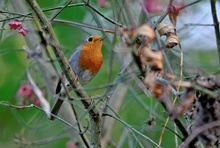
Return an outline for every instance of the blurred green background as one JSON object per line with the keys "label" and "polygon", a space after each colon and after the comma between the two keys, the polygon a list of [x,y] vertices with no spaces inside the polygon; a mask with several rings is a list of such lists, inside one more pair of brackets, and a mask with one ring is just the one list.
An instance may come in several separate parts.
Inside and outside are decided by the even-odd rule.
{"label": "blurred green background", "polygon": [[[20,110],[0,105],[0,147],[11,148],[21,146],[14,140],[20,138],[21,141],[31,141],[32,144],[23,145],[23,147],[37,147],[41,148],[54,147],[66,147],[67,142],[70,140],[69,135],[69,129],[61,122],[57,120],[53,121],[48,120],[44,113],[34,108],[29,108]],[[27,59],[27,55],[23,48],[26,44],[23,36],[15,31],[9,30],[9,26],[5,23],[1,22],[2,30],[1,29],[0,52],[0,101],[6,101],[16,105],[17,101],[16,93],[21,83],[27,81],[26,72],[26,68],[34,60],[30,59]],[[125,96],[122,104],[118,113],[123,120],[139,131],[152,139],[157,143],[166,118],[166,113],[157,100],[145,95],[138,87],[136,84],[126,83],[129,90]],[[207,73],[212,74],[220,71],[216,48],[207,48],[204,50],[195,50],[192,46],[190,47],[184,48],[184,67],[185,71],[192,74],[203,73]],[[103,35],[103,32],[82,28],[82,27],[56,23],[54,21],[53,26],[59,40],[65,51],[67,57],[81,42],[85,37],[91,34],[96,34]],[[73,7],[67,8],[60,14],[55,18],[88,24],[97,25],[88,8],[83,6],[81,7]],[[111,60],[110,47],[109,49],[110,42],[107,40],[104,44],[103,52],[104,58],[104,62],[100,71],[97,75],[85,88],[90,88],[107,84],[109,75],[109,64]],[[128,144],[133,138],[124,125],[116,121],[116,122],[112,130],[112,138],[116,143],[120,141],[123,136],[125,137],[127,142],[121,144],[121,147],[128,147]],[[167,129],[163,137],[162,147],[166,148],[175,147],[174,134]],[[170,51],[166,51],[167,55],[171,62],[172,68],[177,69],[175,73],[179,73],[178,66],[179,58],[177,55],[179,52],[178,48]],[[54,1],[37,0],[42,9],[50,8],[66,4],[68,1],[52,0]],[[120,61],[116,59],[126,53],[115,53],[113,61],[112,80],[113,82],[122,67]],[[113,18],[112,8],[108,7],[104,8],[99,6],[95,0],[90,3],[108,17]],[[90,96],[103,94],[106,90],[105,88],[101,89],[87,90]],[[114,29],[114,25],[101,18],[99,18],[107,29]],[[4,10],[13,11],[8,1],[4,1]],[[156,125],[150,126],[145,122],[155,116],[155,121]],[[144,144],[149,143],[149,147],[155,147],[150,142],[145,140],[138,135],[136,135]],[[79,102],[76,101],[77,111],[80,111],[82,107]],[[172,120],[168,124],[168,128],[175,129]],[[47,16],[53,16],[54,11],[45,12]],[[134,140],[133,146],[140,147]],[[0,14],[2,20],[4,16]],[[215,44],[215,40],[213,42],[209,44]],[[86,121],[82,121],[84,122],[86,126]]]}

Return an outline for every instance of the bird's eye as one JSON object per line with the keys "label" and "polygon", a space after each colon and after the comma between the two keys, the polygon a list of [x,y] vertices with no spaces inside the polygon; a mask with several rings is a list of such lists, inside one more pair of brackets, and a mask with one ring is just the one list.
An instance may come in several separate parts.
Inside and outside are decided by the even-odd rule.
{"label": "bird's eye", "polygon": [[88,40],[90,42],[94,41],[93,40],[93,38],[89,37]]}

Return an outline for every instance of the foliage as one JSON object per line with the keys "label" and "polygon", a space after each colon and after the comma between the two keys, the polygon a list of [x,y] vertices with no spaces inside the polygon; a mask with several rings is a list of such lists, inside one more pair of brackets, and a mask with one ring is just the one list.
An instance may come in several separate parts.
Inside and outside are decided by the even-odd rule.
{"label": "foliage", "polygon": [[[20,2],[11,0],[2,0],[0,4],[0,66],[1,70],[0,75],[0,116],[2,120],[0,124],[0,146],[5,147],[65,147],[69,148],[78,147],[87,147],[91,146],[98,147],[100,139],[102,147],[202,147],[219,146],[219,82],[220,38],[218,14],[215,9],[220,5],[215,0],[208,1],[197,0],[193,1],[171,0],[167,1],[155,0],[122,1],[118,0],[90,0],[86,1],[76,0],[58,0],[48,1],[40,0],[36,1],[43,13],[36,12],[37,8],[33,6],[34,0],[28,0]],[[102,51],[104,59],[101,69],[92,81],[84,86],[85,92],[81,87],[72,71],[64,70],[67,66],[62,65],[67,59],[61,56],[64,52],[67,58],[79,44],[80,45],[83,39],[91,35],[100,35],[108,37],[103,41]],[[54,94],[58,79],[64,72],[68,80],[74,78],[70,85],[78,89],[71,91],[70,95],[61,108],[54,122],[48,119],[51,115],[49,111],[58,97]],[[208,16],[213,18],[212,24],[207,24],[203,21],[195,23],[192,19],[188,23],[186,19],[197,14],[193,11],[198,11],[199,7],[211,3],[211,10]],[[201,28],[208,31],[212,28],[212,32],[201,41],[199,37]],[[215,46],[199,48],[205,44],[206,40]],[[52,25],[52,31],[43,17],[45,15],[48,23]],[[101,135],[98,134],[101,128]]]}

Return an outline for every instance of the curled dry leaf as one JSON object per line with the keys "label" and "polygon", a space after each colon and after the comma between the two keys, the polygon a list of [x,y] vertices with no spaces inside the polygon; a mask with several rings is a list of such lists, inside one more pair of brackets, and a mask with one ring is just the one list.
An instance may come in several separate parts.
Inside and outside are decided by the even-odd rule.
{"label": "curled dry leaf", "polygon": [[172,48],[177,45],[180,44],[180,41],[176,34],[170,33],[168,35],[167,33],[166,46],[168,48]]}
{"label": "curled dry leaf", "polygon": [[162,22],[158,24],[156,28],[158,32],[160,35],[160,36],[169,34],[170,33],[176,34],[176,29],[173,25],[169,24],[166,24]]}
{"label": "curled dry leaf", "polygon": [[211,75],[207,77],[200,77],[196,79],[197,84],[198,84],[203,87],[206,88],[210,89],[214,89],[215,87],[218,88],[219,88],[220,84],[219,86],[220,82],[220,78],[217,77],[213,75]]}
{"label": "curled dry leaf", "polygon": [[160,70],[159,71],[163,69],[163,61],[162,63],[163,57],[162,52],[159,50],[155,50],[148,48],[150,47],[145,46],[141,51],[140,59],[141,59],[142,64],[150,66],[152,70],[156,70],[156,71]]}
{"label": "curled dry leaf", "polygon": [[161,95],[162,91],[160,83],[156,80],[155,76],[155,72],[153,71],[149,71],[145,77],[144,82],[144,83],[149,90],[152,95],[157,98]]}
{"label": "curled dry leaf", "polygon": [[157,26],[157,30],[160,35],[160,36],[165,35],[167,37],[166,40],[166,47],[169,48],[173,48],[175,46],[180,44],[180,41],[176,33],[176,28],[172,25],[163,23],[159,23]]}
{"label": "curled dry leaf", "polygon": [[144,36],[146,36],[148,38],[145,43],[145,45],[149,44],[155,37],[155,33],[153,29],[149,26],[145,24],[141,26],[136,29],[137,34]]}
{"label": "curled dry leaf", "polygon": [[137,36],[140,35],[144,38],[147,37],[147,39],[145,39],[145,43],[144,44],[146,45],[150,43],[155,37],[155,33],[153,29],[149,26],[145,24],[135,29],[133,28],[129,29],[125,28],[122,29],[122,36],[123,36],[125,40],[127,45],[131,45],[136,43],[136,44],[139,49],[140,44],[142,43],[142,39],[141,39]]}
{"label": "curled dry leaf", "polygon": [[180,95],[180,100],[176,107],[175,108],[172,113],[172,117],[175,118],[177,118],[182,115],[186,112],[193,102],[196,96],[195,90],[191,88],[188,89],[187,88],[181,96]]}
{"label": "curled dry leaf", "polygon": [[177,17],[179,14],[179,9],[175,6],[172,5],[168,7],[168,10],[169,18],[173,25],[176,26],[177,18]]}
{"label": "curled dry leaf", "polygon": [[137,34],[134,28],[129,29],[124,27],[123,29],[122,27],[122,36],[124,37],[125,41],[128,46],[132,45],[132,42],[133,44],[135,37],[136,39]]}

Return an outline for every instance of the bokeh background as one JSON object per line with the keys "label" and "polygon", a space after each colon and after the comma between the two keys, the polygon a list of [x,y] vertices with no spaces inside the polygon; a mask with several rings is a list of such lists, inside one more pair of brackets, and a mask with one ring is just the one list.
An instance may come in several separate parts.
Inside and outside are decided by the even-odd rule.
{"label": "bokeh background", "polygon": [[[0,104],[0,147],[10,148],[17,147],[37,147],[41,148],[54,147],[71,147],[70,141],[75,136],[71,136],[70,128],[58,120],[52,121],[48,120],[44,113],[34,108],[17,109]],[[184,55],[184,71],[187,75],[206,74],[214,74],[219,72],[219,62],[215,35],[213,26],[193,26],[189,24],[213,24],[210,2],[208,0],[204,0],[182,10],[179,15],[176,28],[181,42]],[[14,105],[18,104],[18,100],[17,91],[22,84],[27,82],[26,70],[28,66],[35,64],[32,59],[27,59],[27,54],[23,49],[26,44],[24,37],[16,31],[10,30],[7,22],[12,21],[16,19],[6,19],[15,15],[8,12],[16,12],[12,3],[14,1],[2,0],[0,2],[0,101],[7,101]],[[135,79],[130,79],[119,86],[124,88],[117,88],[122,94],[117,113],[123,120],[141,133],[149,137],[157,143],[162,129],[167,116],[165,111],[158,101],[147,94],[140,90],[138,84],[134,83]],[[98,96],[105,93],[106,87],[96,88],[113,82],[126,63],[123,65],[120,59],[130,54],[129,50],[118,50],[112,44],[114,34],[107,33],[107,38],[104,42],[103,52],[104,58],[104,62],[100,71],[94,79],[84,87],[90,96]],[[84,38],[91,34],[106,35],[106,33],[79,25],[73,25],[66,23],[61,23],[54,21],[52,24],[60,43],[64,50],[66,57],[70,55],[74,48],[78,46]],[[95,27],[114,30],[115,26],[87,7],[83,6],[65,8],[55,19],[72,21]],[[137,141],[135,141],[131,131],[122,123],[115,121],[111,130],[111,137],[112,143],[107,147],[114,147],[114,145],[121,147],[140,147]],[[101,6],[98,0],[90,0],[91,5],[97,9],[103,14],[109,18],[114,19],[118,18],[117,13],[122,5],[120,1],[114,0],[106,0],[106,6]],[[165,49],[167,55],[175,74],[179,74],[179,50],[176,46],[174,49]],[[65,5],[68,1],[66,0],[54,0],[52,1],[36,0],[42,9],[54,8]],[[126,2],[130,9],[131,16],[139,24],[138,19],[141,7],[138,1],[130,0]],[[163,137],[162,148],[175,147],[174,134],[167,129]],[[45,89],[40,73],[33,76],[40,88]],[[162,5],[159,12],[152,12],[152,19],[156,21],[166,8]],[[140,137],[137,133],[135,137],[149,147],[155,147],[152,143]],[[127,26],[131,25],[126,20],[125,14],[119,18],[119,22]],[[79,116],[83,114],[80,102],[75,102]],[[49,18],[55,14],[59,9],[44,12]],[[192,0],[186,1],[176,0],[177,4],[187,4],[193,2]],[[216,4],[218,18],[220,19],[220,4],[218,0]],[[52,105],[52,97],[46,93],[45,96]],[[116,45],[121,42],[121,36],[116,36]],[[174,124],[170,120],[167,127],[174,129]],[[86,126],[87,122],[86,116],[82,121],[82,125]],[[149,125],[148,121],[154,117],[153,125]],[[170,23],[169,17],[165,17],[164,22]],[[24,142],[24,144],[18,144],[18,139]],[[72,3],[84,3],[76,0]],[[26,28],[33,31],[38,28]],[[56,61],[55,63],[60,71],[60,67]],[[21,0],[20,3],[24,3],[28,7],[26,2]],[[9,13],[1,13],[1,10],[7,12]],[[166,5],[169,1],[163,1]],[[25,20],[24,25],[29,21]]]}

